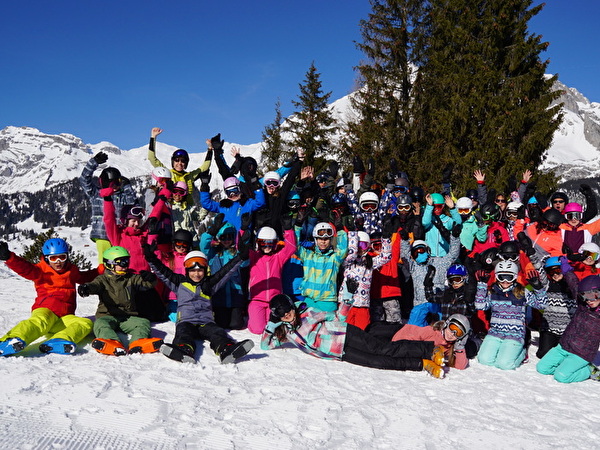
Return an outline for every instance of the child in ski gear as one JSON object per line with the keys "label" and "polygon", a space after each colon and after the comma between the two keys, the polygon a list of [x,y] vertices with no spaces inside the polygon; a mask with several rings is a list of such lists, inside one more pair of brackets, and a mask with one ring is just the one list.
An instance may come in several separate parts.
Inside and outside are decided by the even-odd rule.
{"label": "child in ski gear", "polygon": [[185,270],[185,275],[175,273],[161,262],[156,256],[151,245],[144,245],[144,254],[152,268],[160,279],[173,291],[177,293],[178,313],[175,335],[171,344],[163,344],[159,351],[169,358],[177,361],[195,363],[194,355],[196,348],[196,339],[209,340],[211,349],[219,356],[221,363],[230,363],[248,353],[254,345],[251,339],[237,342],[227,334],[225,330],[214,322],[210,298],[220,287],[242,262],[248,258],[249,235],[240,242],[240,253],[223,266],[216,274],[210,275],[208,263],[205,254],[199,251],[193,251],[187,254],[184,262]]}
{"label": "child in ski gear", "polygon": [[[450,232],[456,224],[462,223],[462,220],[455,207],[454,202],[449,195],[444,196],[438,193],[427,194],[426,199],[427,204],[424,211],[422,219],[422,225],[425,231],[425,240],[430,250],[431,256],[438,257],[444,256],[448,253],[450,245]],[[446,205],[450,215],[443,213]]]}
{"label": "child in ski gear", "polygon": [[526,305],[538,309],[542,309],[546,306],[547,296],[537,271],[529,272],[527,281],[534,290],[530,291],[517,282],[517,278],[519,270],[517,263],[510,261],[499,261],[495,266],[495,283],[488,289],[486,278],[478,271],[478,282],[475,303],[475,308],[483,310],[491,309],[491,317],[490,328],[478,352],[478,359],[481,364],[493,366],[503,370],[511,370],[517,368],[524,360],[526,356],[525,339],[525,319]]}
{"label": "child in ski gear", "polygon": [[[99,304],[95,314],[96,318],[93,329],[96,338],[92,342],[92,348],[103,354],[119,356],[129,353],[150,353],[158,351],[163,340],[157,338],[151,338],[151,325],[149,320],[139,315],[139,304],[145,300],[144,296],[147,291],[152,290],[156,283],[156,276],[148,271],[142,271],[135,273],[129,269],[130,261],[130,254],[124,247],[114,246],[104,252],[103,256],[104,260],[105,272],[89,283],[81,284],[78,288],[79,296],[86,297],[92,295],[99,295]],[[118,335],[118,331],[131,335],[128,352]]]}
{"label": "child in ski gear", "polygon": [[435,361],[439,365],[443,360],[443,350],[434,347],[433,341],[409,341],[387,342],[372,336],[359,328],[344,322],[351,307],[351,294],[358,287],[351,279],[346,284],[348,294],[337,311],[319,311],[300,303],[295,303],[285,294],[276,295],[270,302],[271,315],[261,339],[261,348],[265,350],[276,348],[288,341],[306,353],[321,358],[339,360],[362,366],[382,369],[422,371],[426,361]]}
{"label": "child in ski gear", "polygon": [[180,229],[187,230],[193,233],[193,242],[196,247],[199,241],[199,237],[196,231],[198,227],[206,217],[208,215],[208,211],[192,203],[187,203],[187,197],[188,191],[186,182],[180,181],[175,184],[172,190],[173,194],[171,202],[171,211],[173,227],[176,231]]}
{"label": "child in ski gear", "polygon": [[93,280],[98,274],[98,270],[80,271],[69,259],[69,247],[63,239],[51,238],[42,245],[42,259],[34,265],[10,251],[6,242],[0,241],[0,260],[4,261],[9,268],[24,278],[33,281],[37,295],[32,308],[31,317],[20,322],[0,338],[0,356],[6,356],[20,352],[28,345],[44,335],[51,338],[40,344],[39,349],[44,353],[73,354],[76,350],[77,344],[88,335],[92,328],[92,320],[75,316],[76,304],[75,284]]}
{"label": "child in ski gear", "polygon": [[103,220],[103,199],[100,195],[100,189],[106,188],[112,183],[114,188],[113,199],[115,206],[115,212],[120,212],[122,207],[126,205],[137,204],[137,199],[136,194],[128,180],[122,176],[119,170],[113,167],[108,167],[102,170],[97,183],[93,182],[93,174],[99,165],[103,164],[108,160],[108,156],[105,152],[100,152],[88,161],[79,178],[79,182],[84,192],[91,202],[91,228],[90,237],[96,244],[98,255],[98,264],[102,263],[102,253],[111,246],[109,239],[106,232]]}
{"label": "child in ski gear", "polygon": [[550,350],[538,363],[536,368],[539,373],[547,375],[553,375],[555,380],[564,383],[579,382],[590,378],[593,368],[592,363],[597,354],[600,343],[600,276],[592,275],[582,279],[578,286],[578,304],[577,309],[571,321],[565,330],[558,345]]}

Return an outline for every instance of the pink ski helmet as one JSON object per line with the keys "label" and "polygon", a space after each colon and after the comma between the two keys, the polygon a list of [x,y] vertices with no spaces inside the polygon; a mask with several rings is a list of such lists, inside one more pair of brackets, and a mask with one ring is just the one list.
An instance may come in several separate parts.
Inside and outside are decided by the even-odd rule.
{"label": "pink ski helmet", "polygon": [[576,212],[582,213],[583,211],[582,205],[576,202],[571,202],[566,205],[563,211],[563,213]]}

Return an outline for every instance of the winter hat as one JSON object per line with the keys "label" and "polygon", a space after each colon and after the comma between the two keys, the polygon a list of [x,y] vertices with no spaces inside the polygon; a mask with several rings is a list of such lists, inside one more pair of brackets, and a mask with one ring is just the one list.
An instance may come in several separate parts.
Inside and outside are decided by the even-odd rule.
{"label": "winter hat", "polygon": [[578,285],[578,291],[580,294],[583,292],[595,290],[600,290],[600,276],[596,275],[589,275],[581,280]]}

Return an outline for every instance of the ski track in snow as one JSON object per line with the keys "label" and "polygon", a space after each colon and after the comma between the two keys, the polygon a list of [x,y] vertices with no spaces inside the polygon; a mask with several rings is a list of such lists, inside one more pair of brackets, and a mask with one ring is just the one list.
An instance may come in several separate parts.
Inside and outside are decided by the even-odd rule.
{"label": "ski track in snow", "polygon": [[[74,356],[40,354],[35,344],[21,354],[0,359],[0,449],[284,449],[328,448],[361,449],[532,448],[597,448],[597,425],[600,420],[600,383],[589,381],[565,386],[535,372],[535,346],[530,349],[530,362],[515,371],[505,372],[474,363],[465,371],[452,370],[444,380],[436,380],[422,372],[400,372],[376,370],[333,361],[319,360],[290,347],[265,352],[259,348],[259,337],[244,331],[231,332],[236,339],[252,338],[257,346],[237,364],[221,365],[207,344],[198,350],[199,364],[178,364],[158,353],[115,358],[94,352],[87,337]],[[32,283],[2,271],[0,334],[5,332],[29,314],[34,294]],[[79,299],[78,315],[91,317],[96,309],[96,298]],[[153,334],[170,342],[175,328],[172,323],[154,325]]]}

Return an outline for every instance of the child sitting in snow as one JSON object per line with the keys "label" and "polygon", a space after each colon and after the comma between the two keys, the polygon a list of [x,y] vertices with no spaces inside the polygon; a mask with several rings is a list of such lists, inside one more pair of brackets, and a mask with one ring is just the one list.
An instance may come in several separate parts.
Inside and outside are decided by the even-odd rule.
{"label": "child sitting in snow", "polygon": [[7,266],[21,276],[34,282],[37,294],[30,318],[20,322],[0,339],[0,355],[7,356],[20,352],[29,344],[42,336],[52,337],[40,344],[39,349],[44,353],[73,354],[76,349],[76,344],[88,335],[92,328],[92,320],[75,316],[76,302],[75,284],[93,280],[98,274],[97,269],[82,272],[69,261],[69,247],[63,239],[53,238],[46,241],[42,247],[43,258],[34,265],[10,251],[6,242],[0,242],[0,260],[5,261]]}
{"label": "child sitting in snow", "polygon": [[[103,354],[119,356],[129,353],[150,353],[158,351],[162,343],[162,339],[150,337],[151,325],[149,320],[139,315],[138,303],[142,301],[142,293],[153,289],[157,281],[155,276],[152,272],[142,270],[137,274],[128,269],[130,264],[130,254],[125,248],[118,246],[111,246],[103,255],[106,271],[91,282],[79,286],[78,291],[80,296],[98,295],[100,300],[96,313],[96,319],[93,329],[96,338],[92,342],[92,348]],[[118,335],[118,330],[131,335],[128,353]]]}

